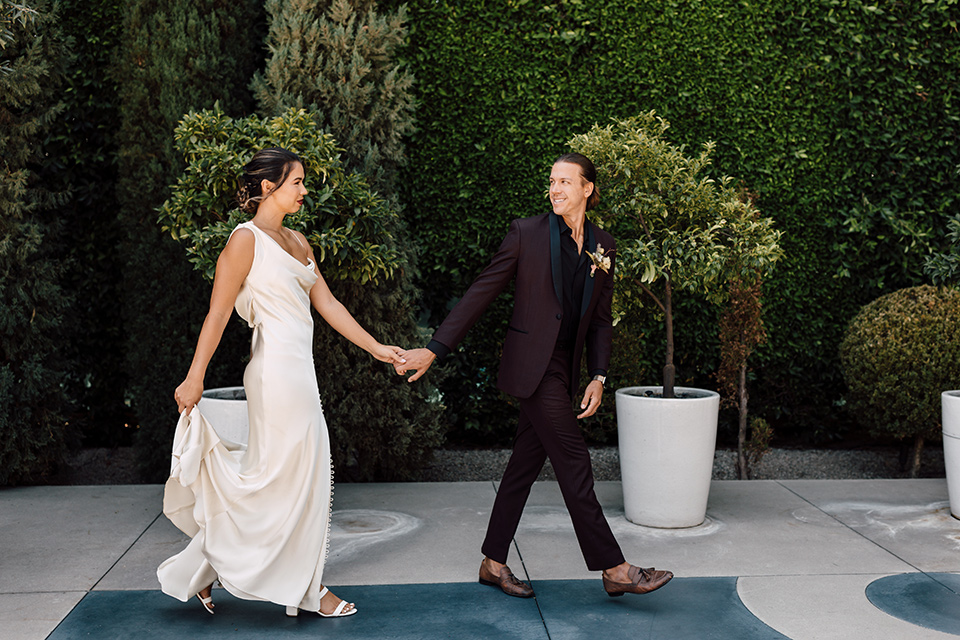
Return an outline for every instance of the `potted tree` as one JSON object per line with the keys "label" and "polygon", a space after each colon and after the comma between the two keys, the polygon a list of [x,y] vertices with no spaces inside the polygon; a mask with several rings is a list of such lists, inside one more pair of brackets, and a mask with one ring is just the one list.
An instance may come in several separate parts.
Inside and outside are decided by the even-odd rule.
{"label": "potted tree", "polygon": [[616,397],[621,470],[626,518],[632,522],[648,526],[671,528],[697,526],[705,517],[716,439],[719,395],[713,391],[675,386],[673,309],[675,295],[680,291],[703,294],[713,304],[723,303],[730,280],[752,281],[767,275],[780,256],[779,235],[769,218],[761,217],[751,203],[739,197],[730,178],[712,179],[705,174],[714,145],[706,142],[697,156],[687,156],[685,148],[671,144],[664,136],[670,123],[650,112],[577,135],[568,144],[594,161],[603,194],[596,221],[617,238],[615,320],[641,309],[644,298],[652,300],[664,317],[666,352],[661,386],[619,388]]}

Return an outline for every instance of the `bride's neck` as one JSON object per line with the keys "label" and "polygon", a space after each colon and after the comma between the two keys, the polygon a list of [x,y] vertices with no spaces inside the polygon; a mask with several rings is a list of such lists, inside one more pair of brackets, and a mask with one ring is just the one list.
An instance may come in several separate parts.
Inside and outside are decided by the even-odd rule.
{"label": "bride's neck", "polygon": [[273,211],[268,208],[260,207],[252,220],[259,228],[268,230],[279,231],[283,225],[285,214],[275,211]]}

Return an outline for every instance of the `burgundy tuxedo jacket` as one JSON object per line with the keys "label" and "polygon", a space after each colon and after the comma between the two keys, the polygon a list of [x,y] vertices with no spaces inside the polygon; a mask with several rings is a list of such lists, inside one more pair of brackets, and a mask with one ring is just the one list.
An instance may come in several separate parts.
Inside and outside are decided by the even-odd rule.
{"label": "burgundy tuxedo jacket", "polygon": [[[521,399],[530,397],[538,387],[555,349],[562,318],[560,224],[565,224],[558,215],[550,212],[539,216],[513,220],[498,251],[434,334],[433,339],[452,351],[491,303],[512,280],[516,279],[513,311],[504,342],[497,386],[506,393]],[[585,281],[577,338],[572,352],[571,397],[577,397],[581,356],[586,345],[588,371],[608,370],[611,352],[614,238],[586,220],[584,249],[595,253],[598,242],[612,261],[609,274],[598,268]]]}

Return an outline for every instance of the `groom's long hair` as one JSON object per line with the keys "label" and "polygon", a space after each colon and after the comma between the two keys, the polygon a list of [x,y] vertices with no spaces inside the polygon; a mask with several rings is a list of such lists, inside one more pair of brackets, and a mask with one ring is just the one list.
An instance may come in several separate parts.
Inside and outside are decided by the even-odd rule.
{"label": "groom's long hair", "polygon": [[600,196],[598,187],[596,183],[596,168],[590,159],[579,153],[572,152],[564,154],[557,158],[554,164],[561,163],[560,162],[578,165],[580,169],[581,178],[586,182],[593,183],[594,188],[586,203],[586,210],[588,211],[594,208],[598,205]]}

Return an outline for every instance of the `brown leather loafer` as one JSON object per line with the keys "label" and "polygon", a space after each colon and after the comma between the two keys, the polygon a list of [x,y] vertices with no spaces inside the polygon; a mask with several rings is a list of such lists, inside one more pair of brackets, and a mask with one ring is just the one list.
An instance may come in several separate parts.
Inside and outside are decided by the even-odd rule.
{"label": "brown leather loafer", "polygon": [[629,593],[643,594],[651,592],[667,584],[673,577],[673,573],[669,571],[659,571],[653,568],[642,568],[631,565],[628,571],[628,575],[631,581],[630,583],[615,582],[603,576],[602,581],[605,590],[610,597],[617,597]]}
{"label": "brown leather loafer", "polygon": [[479,583],[500,588],[505,594],[516,597],[527,598],[534,596],[534,592],[532,587],[516,578],[509,568],[505,564],[500,570],[499,576],[495,576],[486,569],[485,565],[482,562],[479,572]]}

